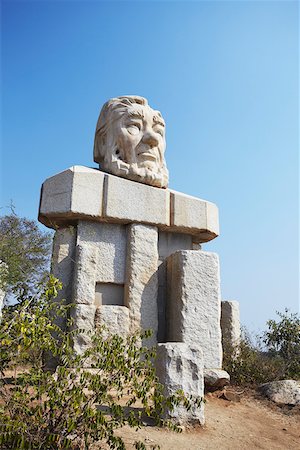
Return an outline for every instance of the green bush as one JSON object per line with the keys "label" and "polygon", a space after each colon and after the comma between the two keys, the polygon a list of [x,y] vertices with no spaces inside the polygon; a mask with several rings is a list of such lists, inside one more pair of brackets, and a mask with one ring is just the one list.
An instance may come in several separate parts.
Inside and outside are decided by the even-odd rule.
{"label": "green bush", "polygon": [[11,293],[19,297],[24,296],[28,293],[34,293],[39,284],[49,269],[51,248],[51,234],[40,230],[37,222],[26,218],[17,216],[12,206],[11,213],[0,217],[0,260],[4,263],[0,269],[0,287],[4,288],[6,292]]}
{"label": "green bush", "polygon": [[299,314],[291,313],[287,308],[284,313],[276,312],[280,319],[277,323],[274,319],[267,322],[268,330],[264,333],[263,340],[269,351],[271,356],[276,358],[280,358],[282,362],[283,378],[291,378],[300,379],[300,319]]}
{"label": "green bush", "polygon": [[267,331],[257,338],[257,343],[254,345],[249,336],[246,332],[242,333],[243,336],[239,345],[234,348],[225,342],[223,343],[224,355],[224,369],[228,371],[231,376],[232,383],[240,385],[247,385],[251,386],[276,380],[292,378],[296,379],[300,379],[300,319],[298,314],[289,313],[286,309],[284,313],[277,313],[280,318],[280,321],[270,320],[267,323]]}
{"label": "green bush", "polygon": [[230,375],[231,379],[231,383],[244,386],[255,386],[262,383],[278,379],[282,366],[280,358],[275,357],[271,357],[260,348],[259,344],[254,345],[248,335],[244,333],[239,346],[233,347],[226,342],[223,347],[224,353],[223,364],[224,368]]}
{"label": "green bush", "polygon": [[[0,340],[1,369],[0,390],[0,444],[2,449],[88,449],[93,442],[106,442],[112,449],[125,449],[124,442],[114,432],[125,424],[138,429],[144,425],[145,416],[156,424],[168,426],[176,431],[180,430],[171,423],[162,419],[167,408],[171,408],[180,403],[184,404],[188,409],[191,405],[192,399],[186,399],[181,391],[170,398],[164,398],[163,387],[158,383],[153,366],[154,352],[140,346],[141,336],[131,336],[125,339],[115,334],[104,338],[101,329],[90,335],[90,345],[80,356],[73,351],[72,342],[75,335],[84,331],[80,330],[64,333],[53,323],[52,316],[66,314],[69,306],[60,305],[52,301],[61,287],[59,281],[50,276],[50,280],[43,294],[22,301],[13,311],[7,307],[4,312]],[[43,356],[45,352],[50,352],[61,361],[54,375],[44,370]],[[136,448],[142,449],[146,448],[142,442],[136,442]],[[196,399],[196,404],[200,403],[201,399]],[[146,332],[141,338],[149,336]]]}

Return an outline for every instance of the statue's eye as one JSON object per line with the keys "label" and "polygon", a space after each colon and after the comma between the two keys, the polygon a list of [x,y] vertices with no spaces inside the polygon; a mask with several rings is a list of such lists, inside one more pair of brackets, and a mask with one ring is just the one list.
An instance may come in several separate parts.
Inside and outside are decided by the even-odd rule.
{"label": "statue's eye", "polygon": [[162,136],[164,136],[164,128],[163,130],[162,126],[158,125],[155,125],[153,128],[154,132],[160,134]]}
{"label": "statue's eye", "polygon": [[135,135],[137,135],[140,131],[140,125],[136,123],[137,124],[131,124],[127,126],[127,130],[130,134]]}

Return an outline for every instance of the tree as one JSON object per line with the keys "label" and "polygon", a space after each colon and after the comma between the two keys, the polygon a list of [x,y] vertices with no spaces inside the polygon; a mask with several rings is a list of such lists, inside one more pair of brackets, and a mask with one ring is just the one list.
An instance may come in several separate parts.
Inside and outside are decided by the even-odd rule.
{"label": "tree", "polygon": [[[175,425],[162,419],[165,410],[181,403],[189,409],[194,400],[188,399],[180,392],[169,398],[163,396],[163,386],[158,383],[153,365],[154,352],[140,346],[141,338],[148,337],[149,333],[139,336],[135,335],[124,338],[117,335],[108,336],[99,329],[89,335],[91,344],[80,356],[73,351],[72,340],[77,333],[83,333],[84,329],[62,332],[54,323],[54,312],[58,315],[65,315],[71,305],[63,305],[53,301],[62,284],[51,275],[47,286],[41,294],[29,297],[13,306],[14,314],[10,315],[10,307],[4,308],[3,323],[0,333],[0,355],[1,367],[0,388],[0,447],[7,450],[12,448],[53,450],[66,449],[88,449],[93,442],[105,442],[113,449],[126,449],[123,440],[115,434],[116,430],[126,424],[137,429],[145,425],[145,416],[160,425],[167,425],[174,430],[180,431]],[[54,375],[44,370],[42,353],[50,351],[60,359],[60,364]],[[140,450],[145,449],[145,445],[138,441],[134,447]],[[195,403],[200,406],[201,399],[195,399]]]}
{"label": "tree", "polygon": [[283,375],[285,378],[290,377],[294,377],[300,379],[300,318],[298,314],[289,312],[286,308],[284,313],[277,312],[277,315],[280,317],[280,321],[272,320],[267,321],[268,330],[264,334],[264,341],[271,354],[279,356],[283,362]]}
{"label": "tree", "polygon": [[47,271],[49,266],[51,245],[51,233],[42,232],[35,221],[17,216],[12,207],[12,212],[8,215],[0,216],[0,260],[5,264],[0,271],[0,286],[10,293],[23,293],[27,292],[32,293]]}

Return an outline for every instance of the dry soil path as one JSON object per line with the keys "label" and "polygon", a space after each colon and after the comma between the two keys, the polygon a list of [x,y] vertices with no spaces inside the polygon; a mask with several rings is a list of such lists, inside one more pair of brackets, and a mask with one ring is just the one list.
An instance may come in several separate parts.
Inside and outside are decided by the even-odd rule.
{"label": "dry soil path", "polygon": [[128,449],[132,449],[134,441],[138,439],[144,441],[146,445],[159,444],[162,450],[243,450],[260,449],[271,450],[275,449],[282,450],[300,450],[300,411],[291,413],[282,410],[269,402],[248,394],[241,398],[241,402],[232,402],[214,397],[208,397],[206,405],[206,426],[202,429],[187,430],[180,434],[153,427],[148,427],[137,432],[127,427],[123,428],[120,433],[124,440]]}

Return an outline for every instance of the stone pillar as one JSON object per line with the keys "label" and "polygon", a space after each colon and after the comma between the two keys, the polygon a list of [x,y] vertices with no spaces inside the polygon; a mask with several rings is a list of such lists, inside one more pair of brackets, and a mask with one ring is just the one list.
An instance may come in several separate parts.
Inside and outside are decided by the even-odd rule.
{"label": "stone pillar", "polygon": [[239,345],[241,336],[240,329],[240,319],[239,302],[235,301],[221,301],[221,321],[222,337],[223,345],[227,345],[235,347]]}
{"label": "stone pillar", "polygon": [[[56,230],[53,241],[52,257],[51,262],[51,273],[62,282],[62,287],[54,301],[57,302],[64,302],[66,305],[72,302],[73,279],[74,275],[75,251],[77,231],[75,227],[71,226],[65,226]],[[59,363],[58,358],[53,356],[49,351],[44,356],[45,367],[49,370],[53,371]],[[60,327],[64,332],[66,329],[66,317],[55,316],[55,324]]]}
{"label": "stone pillar", "polygon": [[[168,343],[164,344],[158,344],[156,364],[156,370],[159,381],[164,387],[164,392],[165,396],[170,396],[176,393],[179,388],[187,395],[192,395],[196,398],[203,398],[204,394],[203,359],[202,349],[196,345],[190,345],[183,343]],[[176,406],[173,411],[167,411],[166,416],[172,419],[177,423],[182,425],[189,424],[199,424],[204,425],[204,402],[200,407],[194,406],[189,410],[181,406]]]}
{"label": "stone pillar", "polygon": [[[68,227],[60,228],[56,231],[53,241],[53,248],[51,264],[51,273],[62,282],[62,289],[54,301],[60,301],[64,300],[67,304],[72,302],[73,275],[75,258],[75,248],[77,232],[75,227],[69,225]],[[57,318],[57,323],[64,331],[66,327],[65,319],[61,318]]]}
{"label": "stone pillar", "polygon": [[159,231],[158,246],[159,259],[158,278],[158,342],[166,342],[166,313],[167,291],[167,264],[166,260],[170,255],[179,250],[189,250],[193,249],[193,238],[191,235],[179,233],[172,233],[165,231]]}
{"label": "stone pillar", "polygon": [[168,276],[167,325],[167,341],[176,342],[183,342],[189,345],[200,345],[203,351],[204,368],[222,368],[222,353],[220,319],[221,306],[220,289],[219,259],[217,254],[195,250],[179,251],[171,255],[167,261]]}
{"label": "stone pillar", "polygon": [[141,329],[145,330],[152,329],[153,335],[145,341],[145,345],[150,347],[157,344],[158,319],[157,304],[158,282],[158,275],[157,271],[158,265],[158,233],[156,227],[137,224],[132,224],[128,226],[128,245],[126,269],[127,271],[125,291],[125,305],[129,308],[130,322],[130,331],[135,332]]}

